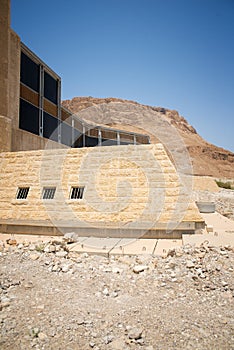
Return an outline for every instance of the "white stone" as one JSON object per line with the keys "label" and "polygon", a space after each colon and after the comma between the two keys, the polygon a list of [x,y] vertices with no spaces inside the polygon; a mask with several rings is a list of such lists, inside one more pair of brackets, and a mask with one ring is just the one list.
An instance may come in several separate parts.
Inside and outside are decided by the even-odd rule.
{"label": "white stone", "polygon": [[47,245],[44,249],[44,252],[48,253],[55,252],[56,251],[56,247],[53,245],[49,245],[51,244]]}
{"label": "white stone", "polygon": [[109,292],[108,288],[105,288],[102,293],[106,296],[109,296]]}
{"label": "white stone", "polygon": [[55,255],[58,257],[62,258],[67,256],[68,254],[68,252],[64,251],[58,251],[58,253],[57,251]]}
{"label": "white stone", "polygon": [[143,331],[143,329],[139,328],[132,328],[129,333],[128,335],[129,339],[134,339],[136,340],[141,338]]}
{"label": "white stone", "polygon": [[133,268],[133,272],[137,274],[146,270],[150,268],[146,265],[135,265]]}
{"label": "white stone", "polygon": [[194,268],[195,266],[195,264],[190,260],[188,260],[186,266],[188,268]]}

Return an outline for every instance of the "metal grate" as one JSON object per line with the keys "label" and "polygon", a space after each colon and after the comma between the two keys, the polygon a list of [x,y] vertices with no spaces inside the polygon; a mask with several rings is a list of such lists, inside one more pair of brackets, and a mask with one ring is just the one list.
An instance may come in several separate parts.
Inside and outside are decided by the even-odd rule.
{"label": "metal grate", "polygon": [[18,189],[16,198],[19,199],[26,199],[28,195],[29,189],[29,187],[19,187]]}
{"label": "metal grate", "polygon": [[55,194],[56,188],[57,187],[45,187],[47,188],[43,188],[43,192],[42,197],[44,199],[53,199]]}
{"label": "metal grate", "polygon": [[71,194],[70,199],[81,199],[83,198],[84,188],[85,187],[72,187],[71,190]]}

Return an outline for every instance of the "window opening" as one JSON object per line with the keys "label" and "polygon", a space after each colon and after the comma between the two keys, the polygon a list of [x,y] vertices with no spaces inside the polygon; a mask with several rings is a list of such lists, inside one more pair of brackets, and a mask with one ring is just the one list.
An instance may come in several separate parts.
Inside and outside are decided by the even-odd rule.
{"label": "window opening", "polygon": [[29,189],[29,187],[19,187],[18,189],[16,198],[19,199],[26,199],[28,195]]}
{"label": "window opening", "polygon": [[47,187],[43,189],[43,191],[42,198],[45,199],[53,199],[55,194],[56,188],[57,187]]}
{"label": "window opening", "polygon": [[84,188],[85,187],[72,187],[71,190],[71,194],[70,199],[81,199],[83,198]]}

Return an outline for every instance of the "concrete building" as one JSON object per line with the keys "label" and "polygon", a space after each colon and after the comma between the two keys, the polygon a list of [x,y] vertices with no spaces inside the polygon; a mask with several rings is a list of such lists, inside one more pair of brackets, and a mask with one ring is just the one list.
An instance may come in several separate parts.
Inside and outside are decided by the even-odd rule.
{"label": "concrete building", "polygon": [[4,130],[0,143],[0,151],[14,151],[44,149],[48,139],[55,142],[50,142],[50,147],[59,148],[64,147],[91,147],[99,145],[144,144],[149,143],[149,136],[140,134],[124,132],[119,130],[101,127],[94,125],[89,125],[75,116],[68,110],[61,106],[61,78],[45,63],[40,58],[21,42],[20,38],[10,27],[10,0],[1,0],[0,25],[0,30],[1,34],[0,43],[0,62],[1,66],[0,77],[0,122],[1,130]]}

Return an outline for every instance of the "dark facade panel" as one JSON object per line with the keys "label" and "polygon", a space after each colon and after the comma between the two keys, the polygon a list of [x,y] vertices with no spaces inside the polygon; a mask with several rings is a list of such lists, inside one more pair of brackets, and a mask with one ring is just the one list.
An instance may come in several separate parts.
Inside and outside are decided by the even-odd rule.
{"label": "dark facade panel", "polygon": [[43,137],[50,139],[54,141],[58,141],[58,119],[45,112],[43,114]]}
{"label": "dark facade panel", "polygon": [[83,140],[83,134],[79,131],[76,129],[74,129],[75,133],[74,142],[73,147],[76,148],[80,148],[84,147]]}
{"label": "dark facade panel", "polygon": [[21,74],[20,78],[21,82],[37,92],[39,92],[39,82],[40,68],[38,64],[37,64],[33,61],[25,54],[21,51],[21,66],[20,70]]}
{"label": "dark facade panel", "polygon": [[102,146],[110,146],[117,145],[117,140],[107,139],[102,139]]}
{"label": "dark facade panel", "polygon": [[61,143],[71,147],[72,145],[72,127],[66,123],[64,122],[62,122],[61,125]]}
{"label": "dark facade panel", "polygon": [[55,79],[49,74],[45,71],[44,74],[44,97],[46,98],[55,104],[59,103],[58,102],[58,91],[57,86],[58,88],[57,80]]}
{"label": "dark facade panel", "polygon": [[85,147],[94,147],[98,145],[98,138],[95,137],[85,136]]}
{"label": "dark facade panel", "polygon": [[83,136],[82,132],[78,130],[75,127],[74,130],[74,144],[72,145],[74,148],[83,147]]}
{"label": "dark facade panel", "polygon": [[120,145],[130,145],[134,143],[129,141],[124,141],[120,140]]}
{"label": "dark facade panel", "polygon": [[20,99],[20,104],[19,123],[19,128],[28,131],[37,135],[39,135],[39,109],[31,104],[27,102],[22,99]]}

